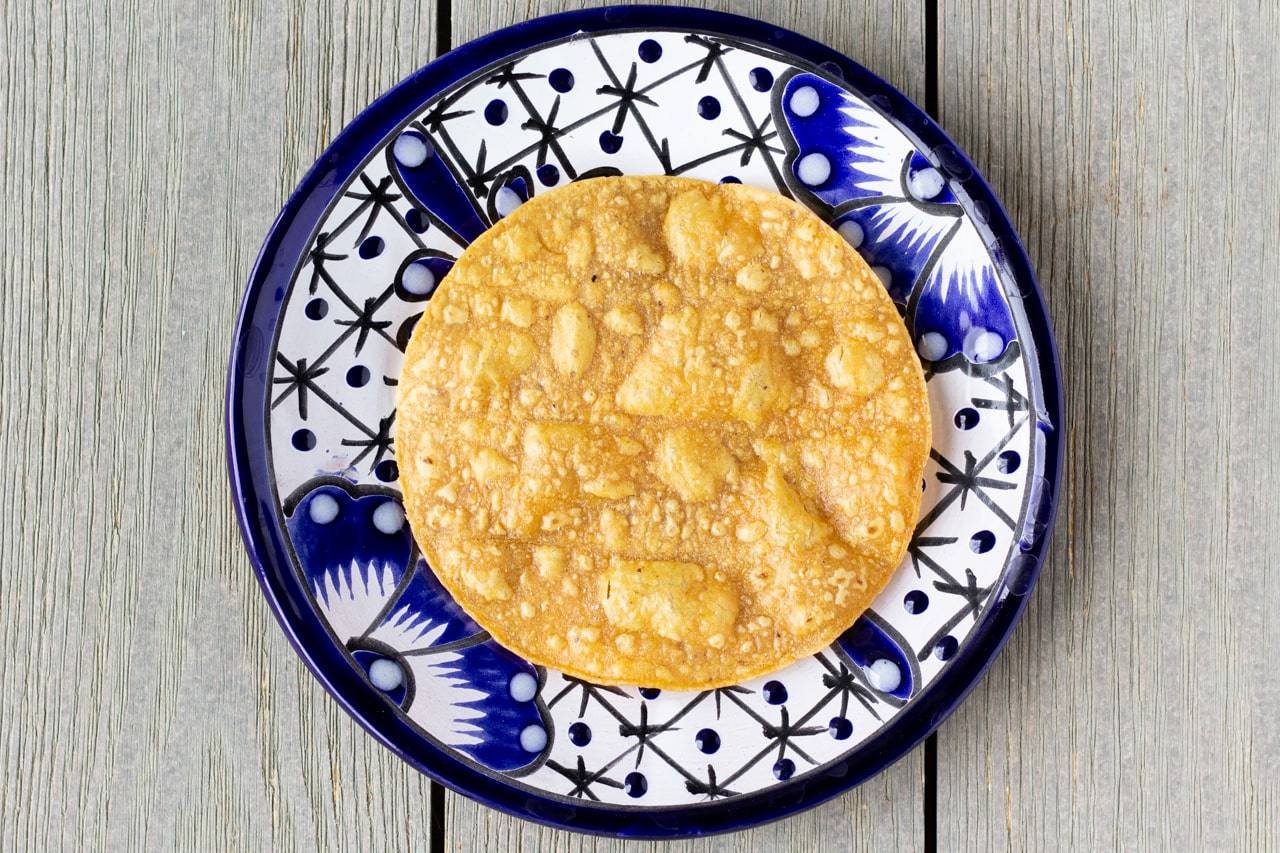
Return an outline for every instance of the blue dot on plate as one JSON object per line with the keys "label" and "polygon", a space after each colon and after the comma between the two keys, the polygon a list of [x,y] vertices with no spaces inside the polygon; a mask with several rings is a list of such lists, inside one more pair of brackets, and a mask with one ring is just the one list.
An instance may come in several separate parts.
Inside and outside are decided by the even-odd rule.
{"label": "blue dot on plate", "polygon": [[391,460],[384,460],[376,466],[374,473],[378,480],[385,482],[392,482],[398,479],[398,467],[395,461]]}
{"label": "blue dot on plate", "polygon": [[705,754],[713,754],[720,748],[721,742],[719,734],[714,729],[704,728],[697,732],[695,736],[695,744],[700,751]]}
{"label": "blue dot on plate", "polygon": [[359,255],[365,259],[371,259],[380,255],[383,251],[385,244],[382,238],[375,236],[370,236],[361,243],[359,249]]}
{"label": "blue dot on plate", "polygon": [[972,430],[978,423],[979,419],[979,415],[976,409],[966,407],[957,411],[954,417],[954,422],[956,427],[961,430]]}
{"label": "blue dot on plate", "polygon": [[546,186],[554,186],[560,181],[560,170],[553,164],[547,163],[537,169],[537,176],[539,181]]}
{"label": "blue dot on plate", "polygon": [[407,225],[416,233],[421,234],[428,230],[429,226],[429,219],[425,213],[417,208],[413,208],[406,214],[405,219]]}
{"label": "blue dot on plate", "polygon": [[972,536],[969,544],[972,551],[976,554],[982,554],[991,551],[995,544],[996,538],[993,532],[989,530],[982,530]]}
{"label": "blue dot on plate", "polygon": [[568,734],[570,740],[575,746],[584,747],[590,743],[592,738],[592,733],[590,727],[585,723],[580,721],[569,725]]}
{"label": "blue dot on plate", "polygon": [[919,614],[925,611],[929,604],[929,599],[927,594],[920,590],[912,590],[905,595],[903,603],[904,609],[908,614]]}
{"label": "blue dot on plate", "polygon": [[1021,464],[1021,460],[1020,456],[1016,451],[1010,450],[1006,450],[997,456],[997,467],[1000,472],[1006,474],[1011,474],[1017,471]]}
{"label": "blue dot on plate", "polygon": [[850,720],[844,717],[833,717],[829,722],[828,727],[828,731],[831,737],[837,740],[845,740],[849,738],[853,731],[853,726]]}
{"label": "blue dot on plate", "polygon": [[310,320],[318,321],[324,318],[328,312],[328,305],[325,299],[317,297],[310,300],[305,307],[305,314]]}
{"label": "blue dot on plate", "polygon": [[774,680],[766,683],[762,689],[762,695],[766,702],[773,705],[779,705],[785,703],[788,697],[786,688],[781,682]]}
{"label": "blue dot on plate", "polygon": [[627,795],[633,798],[640,798],[647,792],[648,786],[647,779],[642,773],[636,772],[632,772],[627,774],[624,780],[624,790]]}
{"label": "blue dot on plate", "polygon": [[774,80],[772,73],[766,69],[761,67],[753,68],[749,73],[749,82],[753,89],[760,92],[764,92],[769,91],[772,87]]}
{"label": "blue dot on plate", "polygon": [[572,89],[574,85],[574,76],[568,69],[562,68],[557,68],[548,75],[548,81],[551,87],[557,92],[562,93],[566,93]]}
{"label": "blue dot on plate", "polygon": [[955,654],[958,649],[958,641],[953,637],[948,635],[939,640],[934,649],[934,656],[942,661],[950,660]]}
{"label": "blue dot on plate", "polygon": [[357,388],[365,386],[371,378],[371,374],[368,368],[362,365],[355,365],[348,370],[346,376],[346,381],[349,386]]}
{"label": "blue dot on plate", "polygon": [[661,58],[663,51],[661,45],[656,41],[652,39],[647,39],[639,45],[638,54],[641,60],[647,63],[652,63]]}
{"label": "blue dot on plate", "polygon": [[714,96],[708,95],[700,99],[697,106],[698,115],[702,118],[708,120],[712,120],[718,117],[721,111],[721,106],[719,101]]}
{"label": "blue dot on plate", "polygon": [[314,448],[316,444],[316,438],[314,434],[311,430],[303,428],[294,432],[291,440],[294,447],[300,451],[308,451]]}
{"label": "blue dot on plate", "polygon": [[721,178],[720,183],[723,184],[741,184],[741,179],[732,175],[728,175]]}
{"label": "blue dot on plate", "polygon": [[622,146],[623,138],[607,130],[602,132],[599,138],[599,144],[601,148],[605,153],[612,154],[617,153]]}
{"label": "blue dot on plate", "polygon": [[499,126],[505,123],[508,117],[508,108],[504,101],[500,99],[493,99],[486,107],[484,113],[486,121],[491,125],[495,126]]}
{"label": "blue dot on plate", "polygon": [[639,688],[639,693],[642,698],[649,700],[655,699],[659,696],[661,691],[659,689],[651,688]]}
{"label": "blue dot on plate", "polygon": [[795,764],[790,758],[781,758],[774,763],[772,770],[774,777],[780,781],[785,781],[790,779],[793,775],[795,771]]}

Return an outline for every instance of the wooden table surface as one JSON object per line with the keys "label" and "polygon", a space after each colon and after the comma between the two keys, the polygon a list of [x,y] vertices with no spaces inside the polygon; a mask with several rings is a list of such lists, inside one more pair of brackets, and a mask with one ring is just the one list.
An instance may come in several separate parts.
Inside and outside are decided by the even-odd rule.
{"label": "wooden table surface", "polygon": [[[294,654],[263,599],[236,529],[225,469],[221,408],[232,327],[250,267],[271,220],[310,163],[369,101],[445,48],[533,15],[577,7],[569,2],[158,0],[0,0],[0,131],[5,219],[0,227],[0,439],[6,531],[0,538],[0,626],[6,651],[0,681],[0,847],[5,850],[266,849],[635,850],[654,846],[572,835],[517,821],[438,788],[372,740],[327,695]],[[1025,241],[1055,321],[1066,388],[1069,452],[1053,549],[1021,625],[987,676],[934,740],[860,788],[805,814],[742,834],[664,844],[678,850],[1280,850],[1280,548],[1280,80],[1280,7],[1272,0],[861,0],[752,0],[731,7],[831,43],[927,106],[994,185]]]}

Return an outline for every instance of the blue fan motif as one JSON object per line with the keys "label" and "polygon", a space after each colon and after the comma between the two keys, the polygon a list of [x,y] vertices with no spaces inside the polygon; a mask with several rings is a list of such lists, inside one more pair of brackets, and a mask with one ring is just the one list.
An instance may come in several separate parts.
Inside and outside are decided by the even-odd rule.
{"label": "blue fan motif", "polygon": [[792,192],[822,214],[864,257],[884,282],[892,298],[902,306],[922,359],[935,371],[957,368],[981,374],[1001,367],[1017,354],[1016,329],[992,256],[962,208],[942,168],[925,157],[907,137],[870,106],[817,74],[799,73],[787,79],[774,106],[778,125],[790,137],[785,178]]}
{"label": "blue fan motif", "polygon": [[533,767],[549,746],[547,710],[539,698],[542,678],[537,669],[494,643],[448,594],[416,552],[399,497],[382,488],[357,486],[326,476],[309,482],[287,509],[287,525],[303,576],[319,611],[374,688],[432,737],[495,771],[512,772]]}

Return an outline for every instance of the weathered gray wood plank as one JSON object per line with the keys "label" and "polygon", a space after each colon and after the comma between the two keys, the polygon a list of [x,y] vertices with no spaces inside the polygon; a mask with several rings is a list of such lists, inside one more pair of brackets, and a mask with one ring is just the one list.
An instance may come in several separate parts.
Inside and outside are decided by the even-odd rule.
{"label": "weathered gray wood plank", "polygon": [[1280,40],[1280,9],[1273,3],[1058,2],[942,3],[941,114],[947,128],[991,179],[1019,227],[1048,296],[1064,361],[1070,456],[1052,557],[1011,644],[981,686],[938,735],[939,849],[1277,849],[1280,845],[1280,689],[1273,665],[1280,652],[1280,582],[1275,527],[1280,515],[1280,374],[1274,357],[1280,256],[1280,177],[1274,141],[1280,130],[1280,75],[1273,57]]}
{"label": "weathered gray wood plank", "polygon": [[333,135],[373,97],[431,57],[435,30],[434,2],[266,4],[257,0],[50,4],[1,1],[0,9],[0,144],[6,169],[0,237],[0,454],[0,501],[8,532],[0,538],[0,626],[6,651],[0,679],[0,848],[10,850],[426,848],[429,828],[429,783],[360,730],[306,672],[267,610],[234,527],[221,437],[223,388],[233,320],[253,258],[271,220],[302,173]]}
{"label": "weathered gray wood plank", "polygon": [[[844,796],[792,819],[742,833],[670,843],[666,849],[694,851],[767,850],[791,851],[922,850],[924,841],[922,754],[918,749],[879,777]],[[691,4],[760,18],[813,37],[851,56],[923,104],[924,95],[924,28],[922,3],[865,3],[853,7],[837,2],[800,2],[796,0],[758,0],[748,3],[708,2]],[[650,849],[644,842],[624,842],[570,834],[508,817],[450,792],[445,800],[445,839],[449,850],[499,850],[614,851]],[[513,2],[509,0],[489,0],[453,6],[453,43],[460,44],[498,28],[541,15],[602,4],[593,2]]]}

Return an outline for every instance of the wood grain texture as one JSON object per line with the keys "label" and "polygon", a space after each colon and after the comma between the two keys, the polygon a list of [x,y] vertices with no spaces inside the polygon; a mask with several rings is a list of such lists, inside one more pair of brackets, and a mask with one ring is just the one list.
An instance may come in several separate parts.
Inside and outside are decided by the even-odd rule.
{"label": "wood grain texture", "polygon": [[367,101],[431,57],[435,30],[434,4],[405,0],[388,4],[165,0],[74,4],[0,1],[0,142],[6,169],[0,242],[1,505],[8,532],[0,538],[0,625],[6,650],[0,683],[0,848],[7,850],[363,849],[428,847],[429,783],[360,730],[307,673],[268,610],[239,539],[226,483],[222,405],[232,327],[249,269],[273,216],[322,147]]}
{"label": "wood grain texture", "polygon": [[1275,528],[1280,510],[1280,377],[1273,351],[1280,329],[1280,175],[1274,146],[1280,127],[1280,73],[1273,58],[1280,39],[1280,6],[1248,0],[1213,4],[1140,0],[1024,3],[941,3],[941,120],[994,184],[1025,240],[1056,321],[1067,391],[1068,466],[1053,551],[1020,627],[984,682],[940,732],[938,752],[938,849],[1253,850],[1280,849],[1280,691],[1274,669],[1280,650],[1280,580]]}
{"label": "wood grain texture", "polygon": [[[923,791],[923,753],[918,748],[877,778],[847,794],[799,816],[753,830],[710,838],[684,840],[663,845],[665,849],[688,851],[792,851],[921,850],[924,845]],[[800,2],[796,0],[758,0],[747,3],[710,2],[689,4],[756,17],[815,38],[854,58],[921,103],[925,95],[923,3],[865,3],[854,7],[838,2]],[[653,844],[582,836],[546,828],[492,811],[452,792],[445,800],[445,839],[448,850],[561,851],[615,851],[651,849]],[[603,4],[575,2],[512,2],[508,0],[489,0],[453,6],[453,44],[458,45],[497,28],[538,16]]]}

